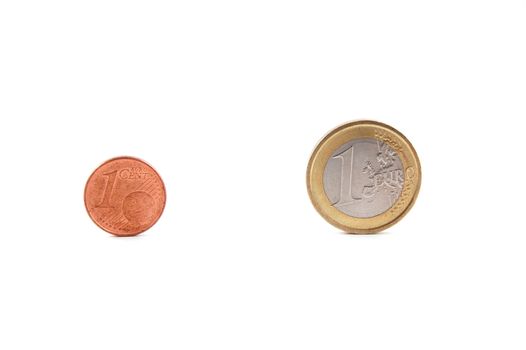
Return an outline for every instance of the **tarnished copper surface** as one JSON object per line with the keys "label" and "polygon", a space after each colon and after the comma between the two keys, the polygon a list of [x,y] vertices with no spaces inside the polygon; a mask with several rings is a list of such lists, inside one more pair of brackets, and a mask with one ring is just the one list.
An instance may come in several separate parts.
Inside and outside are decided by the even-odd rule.
{"label": "tarnished copper surface", "polygon": [[143,161],[132,157],[119,157],[108,160],[98,167],[88,179],[85,189],[84,199],[86,208],[91,219],[102,229],[117,236],[132,236],[140,234],[154,225],[160,217],[165,206],[166,196],[164,184],[158,173],[150,166]]}

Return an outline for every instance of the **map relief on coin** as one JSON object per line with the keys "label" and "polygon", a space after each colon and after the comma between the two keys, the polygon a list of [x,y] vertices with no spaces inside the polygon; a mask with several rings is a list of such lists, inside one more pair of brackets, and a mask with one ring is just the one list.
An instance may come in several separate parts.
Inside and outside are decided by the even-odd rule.
{"label": "map relief on coin", "polygon": [[114,159],[105,163],[94,172],[86,184],[85,199],[86,207],[93,220],[103,229],[113,234],[122,236],[133,235],[143,232],[154,224],[160,216],[164,207],[165,199],[165,191],[163,182],[155,170],[145,163],[137,159],[124,157]]}
{"label": "map relief on coin", "polygon": [[390,209],[400,196],[404,183],[404,174],[401,161],[396,151],[383,141],[371,138],[354,139],[343,145],[336,150],[329,159],[325,168],[323,179],[324,187],[326,193],[333,206],[344,213],[353,217],[362,218],[370,218],[381,214]]}

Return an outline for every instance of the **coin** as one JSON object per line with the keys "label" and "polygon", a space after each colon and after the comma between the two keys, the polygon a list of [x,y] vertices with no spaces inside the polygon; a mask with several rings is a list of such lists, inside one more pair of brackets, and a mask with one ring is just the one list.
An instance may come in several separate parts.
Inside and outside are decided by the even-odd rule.
{"label": "coin", "polygon": [[307,187],[310,198],[317,211],[331,224],[349,233],[374,233],[379,232],[393,225],[403,218],[415,203],[421,184],[421,168],[417,153],[407,138],[394,128],[382,123],[371,121],[357,121],[346,124],[335,129],[322,139],[315,149],[309,161],[307,172]]}
{"label": "coin", "polygon": [[160,217],[164,209],[166,198],[164,183],[159,175],[150,165],[139,159],[131,157],[119,157],[108,160],[97,168],[88,179],[85,187],[84,200],[87,211],[92,220],[102,229],[117,236],[132,236],[140,234],[154,225]]}

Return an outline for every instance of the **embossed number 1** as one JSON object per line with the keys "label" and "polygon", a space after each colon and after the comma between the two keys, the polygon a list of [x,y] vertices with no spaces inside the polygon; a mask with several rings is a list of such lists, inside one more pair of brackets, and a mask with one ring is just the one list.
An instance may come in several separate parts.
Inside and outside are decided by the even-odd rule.
{"label": "embossed number 1", "polygon": [[354,203],[361,200],[361,198],[354,198],[352,194],[352,185],[354,154],[354,147],[350,147],[350,148],[334,156],[333,155],[333,159],[341,159],[341,171],[340,192],[340,196],[338,202],[334,203],[333,206],[342,206]]}
{"label": "embossed number 1", "polygon": [[115,184],[117,172],[117,170],[114,171],[109,173],[102,174],[108,177],[108,181],[107,181],[102,202],[96,207],[103,208],[111,208],[110,201],[113,190]]}

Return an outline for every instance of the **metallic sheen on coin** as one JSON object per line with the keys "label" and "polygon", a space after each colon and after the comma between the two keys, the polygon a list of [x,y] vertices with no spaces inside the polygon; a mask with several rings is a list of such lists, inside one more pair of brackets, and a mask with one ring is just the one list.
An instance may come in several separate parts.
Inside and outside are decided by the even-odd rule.
{"label": "metallic sheen on coin", "polygon": [[108,160],[97,168],[89,178],[85,187],[84,200],[87,211],[92,220],[102,229],[117,236],[132,236],[140,234],[154,225],[160,217],[164,209],[166,198],[166,194],[164,184],[158,173],[150,166],[140,159],[129,157],[119,157]]}
{"label": "metallic sheen on coin", "polygon": [[328,222],[349,233],[377,233],[395,224],[408,212],[416,200],[421,182],[421,168],[417,154],[409,141],[399,132],[388,125],[372,121],[356,121],[342,126],[332,131],[318,144],[311,157],[307,171],[307,183],[309,195],[315,208]]}

